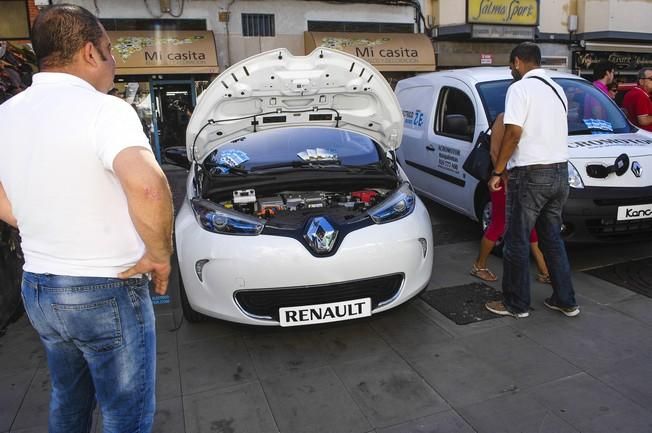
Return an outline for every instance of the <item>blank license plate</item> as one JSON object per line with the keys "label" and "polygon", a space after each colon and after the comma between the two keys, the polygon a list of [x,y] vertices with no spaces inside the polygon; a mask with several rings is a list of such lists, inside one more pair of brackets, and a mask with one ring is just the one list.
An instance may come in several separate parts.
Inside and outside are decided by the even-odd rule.
{"label": "blank license plate", "polygon": [[648,218],[652,218],[652,204],[643,204],[645,205],[618,206],[617,221],[632,220]]}
{"label": "blank license plate", "polygon": [[280,325],[284,327],[324,323],[340,321],[353,319],[361,317],[366,317],[371,315],[371,299],[368,298],[332,303],[280,308],[279,313]]}

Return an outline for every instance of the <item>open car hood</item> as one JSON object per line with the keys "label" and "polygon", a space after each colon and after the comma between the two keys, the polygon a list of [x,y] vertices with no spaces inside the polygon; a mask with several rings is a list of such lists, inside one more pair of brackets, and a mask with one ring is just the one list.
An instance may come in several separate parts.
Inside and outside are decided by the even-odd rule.
{"label": "open car hood", "polygon": [[335,50],[319,47],[307,56],[294,56],[286,49],[278,49],[253,56],[234,65],[220,74],[200,96],[186,131],[186,147],[189,160],[201,161],[216,148],[246,134],[276,128],[321,126],[341,128],[364,134],[372,138],[386,150],[398,149],[402,135],[403,119],[398,101],[387,81],[373,66],[357,57]]}

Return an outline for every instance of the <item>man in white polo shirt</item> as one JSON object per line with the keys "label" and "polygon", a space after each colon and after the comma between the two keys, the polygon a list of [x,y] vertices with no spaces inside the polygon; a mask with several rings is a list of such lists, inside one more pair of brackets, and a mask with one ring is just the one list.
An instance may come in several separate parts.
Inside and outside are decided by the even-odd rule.
{"label": "man in white polo shirt", "polygon": [[489,302],[485,307],[493,313],[517,317],[528,317],[530,306],[529,237],[531,229],[536,226],[540,246],[549,269],[553,290],[552,296],[545,300],[545,305],[570,317],[580,314],[576,303],[569,262],[561,235],[562,209],[568,197],[567,99],[562,88],[553,81],[540,66],[541,54],[538,45],[526,41],[514,48],[510,55],[510,66],[515,82],[509,87],[506,98],[504,119],[505,133],[489,186],[492,191],[507,187],[506,216],[506,231],[504,237],[503,301]]}
{"label": "man in white polo shirt", "polygon": [[154,158],[136,113],[127,102],[106,94],[112,87],[115,67],[110,41],[98,19],[82,7],[60,4],[43,9],[33,25],[32,40],[41,72],[35,75],[31,87],[0,106],[0,154],[0,219],[19,228],[25,260],[22,293],[27,314],[45,346],[52,385],[49,422],[49,433],[89,433],[97,398],[101,410],[104,433],[151,432],[155,401],[154,386],[156,373],[155,326],[146,273],[151,275],[156,293],[165,294],[170,271],[172,206],[170,190],[165,177]]}

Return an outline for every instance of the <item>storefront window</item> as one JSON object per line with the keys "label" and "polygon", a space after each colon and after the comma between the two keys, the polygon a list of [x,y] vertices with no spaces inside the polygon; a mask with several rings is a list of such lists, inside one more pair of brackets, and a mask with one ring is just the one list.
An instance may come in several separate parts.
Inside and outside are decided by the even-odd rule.
{"label": "storefront window", "polygon": [[111,92],[111,94],[124,100],[132,106],[138,115],[145,133],[150,141],[150,145],[153,145],[152,138],[153,131],[152,108],[150,93],[150,87],[147,81],[139,82],[122,82],[116,83],[116,87]]}

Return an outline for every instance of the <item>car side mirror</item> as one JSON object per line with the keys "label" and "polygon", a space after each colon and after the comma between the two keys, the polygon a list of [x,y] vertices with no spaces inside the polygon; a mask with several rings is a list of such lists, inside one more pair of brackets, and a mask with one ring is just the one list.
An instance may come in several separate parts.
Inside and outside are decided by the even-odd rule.
{"label": "car side mirror", "polygon": [[443,128],[444,133],[462,137],[468,137],[468,128],[469,124],[468,120],[465,115],[459,114],[449,114],[444,117]]}
{"label": "car side mirror", "polygon": [[172,146],[165,149],[163,153],[164,161],[171,164],[184,168],[188,170],[190,169],[191,164],[187,157],[187,152],[185,146]]}

